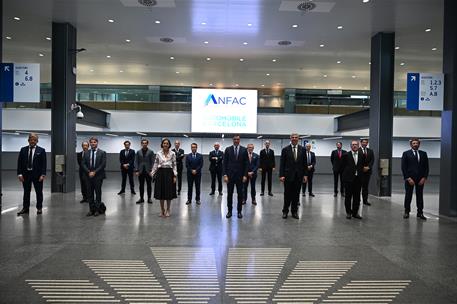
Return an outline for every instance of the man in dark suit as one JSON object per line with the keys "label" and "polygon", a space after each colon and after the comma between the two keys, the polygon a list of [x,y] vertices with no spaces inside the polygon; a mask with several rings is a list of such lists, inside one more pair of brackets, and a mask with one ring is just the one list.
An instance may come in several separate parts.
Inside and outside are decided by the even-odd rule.
{"label": "man in dark suit", "polygon": [[371,205],[368,201],[368,191],[369,183],[375,159],[373,150],[369,148],[368,147],[368,139],[364,138],[366,139],[361,139],[360,144],[361,142],[361,148],[360,148],[364,156],[364,160],[365,160],[362,177],[362,194],[363,204],[366,205],[370,206]]}
{"label": "man in dark suit", "polygon": [[359,148],[359,143],[356,139],[351,142],[351,150],[343,155],[342,164],[342,178],[345,188],[345,200],[346,218],[349,219],[354,218],[359,219],[363,219],[358,213],[360,203],[360,194],[362,182],[363,174],[363,170],[365,162],[363,153]]}
{"label": "man in dark suit", "polygon": [[284,185],[284,192],[283,219],[288,217],[289,208],[291,207],[292,218],[299,219],[298,212],[298,206],[300,191],[303,183],[307,183],[307,171],[306,154],[303,147],[298,144],[299,135],[294,133],[290,136],[291,144],[282,149],[280,161],[280,180]]}
{"label": "man in dark suit", "polygon": [[420,140],[417,138],[412,138],[410,142],[411,149],[403,153],[402,158],[401,165],[404,181],[405,179],[405,197],[404,204],[405,212],[403,217],[407,219],[411,210],[411,203],[414,187],[416,192],[417,217],[423,220],[427,219],[423,214],[424,201],[423,200],[423,189],[429,173],[429,165],[427,153],[425,151],[419,150],[420,144]]}
{"label": "man in dark suit", "polygon": [[83,141],[81,145],[82,147],[82,151],[77,153],[77,160],[79,167],[79,175],[82,198],[83,199],[79,202],[82,203],[87,203],[88,201],[88,187],[86,175],[82,167],[82,161],[84,157],[84,155],[88,152],[89,148],[89,144],[87,141]]}
{"label": "man in dark suit", "polygon": [[180,141],[176,140],[175,143],[175,148],[171,150],[174,152],[176,156],[177,172],[178,173],[177,178],[177,195],[180,195],[181,190],[182,186],[182,179],[183,165],[183,161],[185,154],[184,150],[180,148]]}
{"label": "man in dark suit", "polygon": [[135,195],[134,182],[133,176],[135,156],[135,150],[130,149],[131,143],[127,139],[124,144],[125,149],[121,150],[119,154],[120,167],[122,176],[122,180],[121,189],[118,195],[125,193],[126,181],[128,175],[131,192],[131,194]]}
{"label": "man in dark suit", "polygon": [[138,176],[139,183],[140,199],[135,204],[140,204],[144,203],[144,183],[146,182],[147,189],[148,203],[152,205],[152,177],[150,176],[155,160],[155,156],[153,151],[148,148],[149,141],[146,139],[141,139],[141,149],[136,152],[134,167],[135,167],[135,175]]}
{"label": "man in dark suit", "polygon": [[255,187],[257,175],[257,171],[259,167],[259,155],[253,152],[254,148],[254,144],[248,144],[247,146],[248,158],[248,168],[247,179],[245,183],[244,184],[244,189],[243,194],[244,192],[243,206],[245,203],[246,205],[248,188],[248,187],[250,183],[251,189],[251,195],[252,203],[253,205],[257,205],[256,200],[256,189]]}
{"label": "man in dark suit", "polygon": [[46,169],[47,165],[46,160],[46,152],[44,148],[37,146],[38,140],[38,135],[35,133],[30,133],[28,139],[29,145],[21,148],[18,156],[17,169],[18,180],[23,184],[23,209],[17,213],[18,216],[29,213],[30,201],[30,196],[32,185],[32,183],[35,190],[37,202],[36,205],[38,215],[42,214],[43,194],[43,184],[46,174]]}
{"label": "man in dark suit", "polygon": [[315,171],[316,159],[315,153],[311,151],[312,146],[309,142],[305,145],[306,151],[306,155],[308,174],[308,182],[303,184],[303,188],[302,192],[304,197],[305,195],[308,184],[308,190],[310,198],[316,196],[314,195],[312,190],[313,186],[313,176]]}
{"label": "man in dark suit", "polygon": [[209,153],[209,157],[210,163],[209,170],[211,174],[211,190],[210,195],[214,195],[215,191],[215,187],[216,179],[217,177],[219,197],[220,196],[222,195],[222,170],[224,153],[218,149],[220,149],[220,145],[217,141],[214,145],[214,150]]}
{"label": "man in dark suit", "polygon": [[98,140],[96,137],[92,137],[89,141],[91,149],[86,153],[82,163],[83,170],[86,172],[88,180],[88,184],[89,204],[90,210],[87,214],[87,216],[98,216],[100,213],[100,208],[102,201],[102,187],[103,181],[106,177],[105,173],[106,161],[106,152],[98,148]]}
{"label": "man in dark suit", "polygon": [[201,178],[201,172],[203,165],[203,156],[196,151],[198,147],[196,143],[191,143],[191,152],[186,157],[187,180],[188,182],[188,199],[185,205],[189,205],[191,204],[193,189],[193,184],[195,184],[196,194],[196,204],[199,205],[201,204],[200,198]]}
{"label": "man in dark suit", "polygon": [[225,218],[231,218],[233,205],[233,194],[235,186],[237,190],[237,210],[238,214],[237,216],[240,220],[242,217],[243,185],[243,183],[247,181],[248,157],[246,148],[240,145],[240,135],[233,135],[233,145],[226,148],[224,153],[223,166],[223,172],[224,180],[227,184],[227,202],[228,212]]}
{"label": "man in dark suit", "polygon": [[343,156],[346,152],[346,151],[342,149],[342,142],[337,142],[336,145],[337,149],[332,151],[331,155],[331,159],[332,167],[334,178],[334,197],[336,197],[338,193],[338,179],[340,179],[340,187],[341,195],[344,196],[344,191],[342,176],[343,168],[342,164]]}
{"label": "man in dark suit", "polygon": [[273,197],[272,188],[272,173],[275,168],[275,159],[274,150],[270,149],[270,141],[266,140],[265,143],[265,149],[260,150],[260,162],[259,166],[261,171],[261,196],[263,196],[265,191],[265,181],[268,177],[268,195]]}

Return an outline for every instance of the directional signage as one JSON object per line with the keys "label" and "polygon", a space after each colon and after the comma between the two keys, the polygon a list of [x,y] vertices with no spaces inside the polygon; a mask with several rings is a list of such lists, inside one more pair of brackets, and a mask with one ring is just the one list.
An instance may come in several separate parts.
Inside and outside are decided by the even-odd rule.
{"label": "directional signage", "polygon": [[0,66],[0,102],[40,102],[40,65],[32,63],[2,63]]}
{"label": "directional signage", "polygon": [[443,107],[444,93],[444,74],[417,73],[407,73],[407,110],[431,110],[442,111]]}

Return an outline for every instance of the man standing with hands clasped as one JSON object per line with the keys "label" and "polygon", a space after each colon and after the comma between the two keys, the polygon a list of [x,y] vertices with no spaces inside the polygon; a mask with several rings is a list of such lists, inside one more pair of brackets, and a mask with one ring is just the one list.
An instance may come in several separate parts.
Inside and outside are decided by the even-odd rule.
{"label": "man standing with hands clasped", "polygon": [[298,211],[298,206],[300,191],[303,183],[307,183],[307,165],[306,154],[303,147],[298,144],[299,138],[298,134],[295,133],[290,136],[291,144],[282,149],[280,161],[280,180],[284,185],[284,192],[283,219],[288,217],[289,208],[291,207],[292,217],[299,220]]}
{"label": "man standing with hands clasped", "polygon": [[363,170],[362,179],[362,192],[363,204],[368,206],[372,205],[368,202],[368,191],[369,183],[375,158],[373,150],[367,147],[368,145],[368,139],[364,138],[365,139],[361,139],[361,146],[360,150],[361,150],[364,156],[364,161],[365,161]]}
{"label": "man standing with hands clasped", "polygon": [[203,165],[203,156],[197,152],[197,147],[198,147],[196,143],[191,143],[191,152],[186,157],[187,180],[188,182],[188,199],[185,205],[190,205],[192,200],[193,184],[195,183],[196,196],[195,198],[197,206],[201,204],[200,198],[201,182],[201,172]]}
{"label": "man standing with hands clasped", "polygon": [[356,139],[351,142],[351,151],[350,151],[343,155],[342,168],[342,180],[344,184],[345,190],[345,200],[346,218],[349,219],[354,218],[358,219],[362,219],[358,212],[360,205],[360,194],[362,182],[364,167],[365,162],[363,153],[359,148],[359,143]]}
{"label": "man standing with hands clasped", "polygon": [[402,156],[401,166],[403,175],[405,182],[405,197],[404,204],[405,212],[403,218],[406,219],[409,217],[411,203],[414,187],[416,192],[417,218],[424,220],[428,219],[423,214],[424,201],[423,200],[423,189],[429,173],[429,165],[427,153],[425,151],[419,150],[420,144],[420,140],[417,138],[412,138],[410,142],[411,149],[404,152]]}

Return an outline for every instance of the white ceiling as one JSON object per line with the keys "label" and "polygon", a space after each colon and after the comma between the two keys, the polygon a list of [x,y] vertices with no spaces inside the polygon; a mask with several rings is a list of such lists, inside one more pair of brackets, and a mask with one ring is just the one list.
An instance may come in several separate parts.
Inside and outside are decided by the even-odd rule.
{"label": "white ceiling", "polygon": [[[370,38],[379,31],[395,31],[397,45],[395,90],[404,90],[407,71],[442,72],[443,0],[371,0],[368,4],[358,0],[337,0],[313,1],[322,12],[303,13],[291,10],[299,1],[263,0],[158,0],[159,6],[152,8],[125,5],[136,5],[136,0],[4,0],[3,20],[4,28],[4,62],[38,62],[42,64],[42,82],[50,82],[51,41],[46,40],[52,33],[51,21],[72,23],[78,29],[78,47],[88,49],[78,55],[78,83],[103,84],[133,84],[207,86],[211,83],[217,86],[264,87],[355,89],[369,89]],[[172,37],[176,42],[166,44],[158,40],[163,37]],[[280,46],[276,43],[282,40],[293,41],[291,46]],[[21,21],[13,20],[14,16],[20,17]],[[340,25],[344,26],[342,30],[336,28]]]}

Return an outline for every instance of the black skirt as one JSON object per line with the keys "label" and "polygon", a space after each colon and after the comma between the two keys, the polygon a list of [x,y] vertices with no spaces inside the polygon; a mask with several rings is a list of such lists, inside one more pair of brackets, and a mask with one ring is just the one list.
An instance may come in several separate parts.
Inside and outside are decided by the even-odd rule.
{"label": "black skirt", "polygon": [[159,168],[155,175],[154,198],[158,200],[171,200],[177,198],[176,187],[176,183],[173,183],[173,179],[174,175],[172,168]]}

